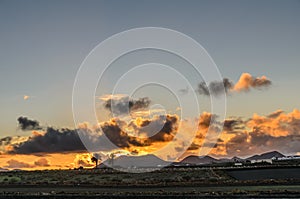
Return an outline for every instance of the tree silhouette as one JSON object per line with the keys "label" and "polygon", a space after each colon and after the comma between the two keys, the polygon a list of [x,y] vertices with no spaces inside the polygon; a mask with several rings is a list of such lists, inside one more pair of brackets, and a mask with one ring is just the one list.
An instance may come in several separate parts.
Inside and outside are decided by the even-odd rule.
{"label": "tree silhouette", "polygon": [[101,160],[101,159],[98,154],[94,154],[92,158],[91,159],[92,162],[96,164],[95,168],[97,168],[98,164],[98,161]]}

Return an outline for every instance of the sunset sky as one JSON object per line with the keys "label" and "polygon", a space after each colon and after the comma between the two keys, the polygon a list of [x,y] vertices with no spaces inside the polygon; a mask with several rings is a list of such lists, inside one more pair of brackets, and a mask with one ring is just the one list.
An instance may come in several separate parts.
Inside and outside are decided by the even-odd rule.
{"label": "sunset sky", "polygon": [[[15,169],[75,168],[79,166],[92,167],[91,155],[80,141],[76,130],[81,129],[81,133],[86,135],[101,128],[103,132],[92,136],[94,145],[99,147],[103,156],[114,150],[124,150],[129,153],[142,155],[153,153],[166,160],[179,160],[188,154],[197,154],[208,145],[213,144],[209,154],[216,157],[248,156],[274,150],[287,154],[300,154],[300,95],[298,89],[300,82],[300,0],[253,0],[249,1],[229,0],[225,1],[209,0],[203,1],[145,0],[111,1],[81,0],[46,1],[30,0],[25,1],[9,0],[0,0],[0,109],[0,138],[1,142],[0,157],[0,168]],[[211,120],[219,116],[211,114],[210,97],[206,90],[211,85],[203,86],[203,78],[192,73],[189,64],[172,54],[153,50],[147,50],[130,53],[112,64],[108,71],[104,80],[100,81],[94,97],[97,117],[99,124],[89,124],[89,117],[75,124],[73,119],[72,104],[72,91],[77,72],[84,59],[98,44],[113,35],[126,30],[141,27],[162,27],[178,31],[189,36],[202,45],[215,62],[222,76],[224,83],[227,95],[226,117],[223,130],[219,137],[214,136],[219,127],[213,127],[211,136],[203,143]],[[113,118],[111,112],[110,90],[129,67],[149,62],[164,63],[183,70],[193,89],[186,89],[187,85],[181,85],[173,75],[161,68],[159,76],[168,78],[176,89],[171,92],[165,88],[153,85],[139,89],[129,99],[120,92],[112,98],[120,105],[117,110],[122,115],[122,103],[130,101],[132,105],[128,110],[132,118],[122,117]],[[200,106],[189,105],[190,115],[184,118],[180,117],[181,108],[175,98],[179,97],[188,103],[195,92]],[[119,149],[102,145],[102,139],[105,134]],[[170,144],[173,151],[157,154],[156,150]],[[146,75],[138,71],[130,78],[135,79],[143,79]],[[185,138],[172,140],[179,131],[184,132]],[[190,126],[196,122],[198,129],[194,136]],[[155,72],[149,71],[146,76],[156,76]]]}

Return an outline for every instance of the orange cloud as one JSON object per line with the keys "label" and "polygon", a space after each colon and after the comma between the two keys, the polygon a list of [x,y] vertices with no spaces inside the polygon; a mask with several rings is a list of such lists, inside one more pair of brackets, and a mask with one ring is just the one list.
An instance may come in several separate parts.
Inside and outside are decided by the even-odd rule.
{"label": "orange cloud", "polygon": [[75,158],[76,160],[76,155],[81,154],[79,153],[63,153],[61,154],[34,154],[36,155],[29,154],[25,155],[13,154],[2,154],[0,157],[0,168],[12,169],[33,170],[54,169],[65,169],[76,168],[77,166],[74,162]]}
{"label": "orange cloud", "polygon": [[267,116],[260,116],[256,114],[254,114],[252,118],[247,122],[247,126],[252,129],[255,128],[259,129],[263,133],[271,135],[275,137],[291,135],[292,134],[299,134],[300,126],[299,127],[300,117],[300,111],[296,109],[289,113],[285,114],[282,110],[278,110],[271,114]]}
{"label": "orange cloud", "polygon": [[265,76],[259,77],[253,77],[251,74],[247,73],[243,73],[240,77],[237,83],[234,85],[233,90],[234,91],[239,92],[244,91],[248,91],[252,88],[257,88],[266,87],[270,85],[271,85],[271,81]]}
{"label": "orange cloud", "polygon": [[84,153],[80,154],[76,154],[74,161],[74,166],[76,167],[80,167],[80,166],[88,168],[93,168],[95,166],[95,162],[94,164],[91,159],[93,156],[92,154],[88,153]]}
{"label": "orange cloud", "polygon": [[45,158],[41,158],[37,160],[34,162],[35,167],[36,166],[45,167],[49,167],[50,165],[49,161]]}
{"label": "orange cloud", "polygon": [[30,97],[31,96],[25,95],[23,97],[24,100],[28,100]]}
{"label": "orange cloud", "polygon": [[[224,123],[224,127],[221,135],[215,139],[207,139],[207,137],[212,138],[219,135],[212,131],[208,133],[208,126],[215,116],[209,113],[204,113],[200,116],[199,123],[199,129],[196,136],[193,141],[193,143],[185,154],[192,154],[199,155],[200,151],[207,147],[212,147],[209,152],[209,154],[217,156],[245,156],[273,150],[278,150],[288,154],[295,154],[300,151],[300,111],[296,109],[289,113],[285,113],[281,110],[278,110],[266,116],[262,116],[254,113],[253,117],[247,120],[243,120],[239,118],[226,119]],[[182,148],[178,147],[178,151]]]}

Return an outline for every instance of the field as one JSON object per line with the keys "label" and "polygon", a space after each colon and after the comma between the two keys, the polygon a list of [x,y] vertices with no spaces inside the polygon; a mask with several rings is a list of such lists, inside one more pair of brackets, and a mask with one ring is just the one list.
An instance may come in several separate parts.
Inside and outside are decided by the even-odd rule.
{"label": "field", "polygon": [[275,179],[300,179],[300,169],[298,168],[263,168],[259,169],[249,169],[235,170],[227,171],[228,174],[233,177],[239,180],[256,180]]}
{"label": "field", "polygon": [[[101,198],[126,198],[126,196],[149,198],[157,197],[160,198],[200,198],[207,197],[216,198],[249,197],[253,198],[270,197],[274,198],[293,197],[300,197],[300,179],[298,175],[300,172],[300,168],[272,168],[232,169],[210,168],[193,167],[191,168],[168,168],[146,173],[125,173],[110,169],[67,170],[29,171],[13,171],[0,173],[0,198],[96,198],[101,196]],[[255,177],[266,173],[263,178],[259,179]],[[272,178],[272,172],[278,178]],[[286,176],[294,173],[294,177]],[[280,173],[280,177],[277,173]]]}

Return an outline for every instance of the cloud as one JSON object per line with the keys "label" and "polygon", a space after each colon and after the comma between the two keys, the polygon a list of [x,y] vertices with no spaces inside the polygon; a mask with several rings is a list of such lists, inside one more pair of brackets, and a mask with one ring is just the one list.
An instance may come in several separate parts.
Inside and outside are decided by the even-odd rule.
{"label": "cloud", "polygon": [[200,95],[204,95],[209,96],[210,94],[216,96],[218,96],[224,93],[228,94],[236,92],[248,91],[252,88],[257,89],[265,88],[269,87],[272,83],[266,76],[258,77],[254,77],[248,73],[243,73],[240,77],[237,83],[235,84],[229,79],[224,77],[223,81],[214,81],[207,84],[204,82],[199,82],[197,90]]}
{"label": "cloud", "polygon": [[253,117],[248,120],[246,125],[251,129],[255,128],[267,133],[275,137],[291,135],[299,135],[300,129],[300,111],[296,109],[291,112],[286,114],[281,110],[276,111],[267,116],[261,116],[257,114],[254,114]]}
{"label": "cloud", "polygon": [[[219,121],[217,115],[208,112],[204,112],[199,116],[198,121],[198,129],[194,138],[191,145],[188,147],[187,151],[194,151],[198,156],[201,149],[207,148],[204,150],[200,153],[205,153],[210,151],[207,150],[214,147],[216,142],[218,142],[218,136],[221,132],[222,128],[222,122]],[[205,154],[200,154],[203,155]]]}
{"label": "cloud", "polygon": [[37,160],[34,162],[35,167],[36,166],[41,167],[49,167],[50,165],[47,159],[45,158],[41,158]]}
{"label": "cloud", "polygon": [[146,143],[158,142],[161,141],[163,142],[172,140],[177,132],[178,128],[178,116],[176,115],[172,115],[166,114],[168,115],[161,115],[154,117],[151,119],[146,119],[138,118],[129,124],[130,128],[131,126],[139,136],[144,135],[145,135],[146,139],[144,139]]}
{"label": "cloud", "polygon": [[197,91],[202,95],[208,95],[212,94],[212,95],[216,96],[220,95],[224,93],[228,93],[233,86],[233,84],[229,79],[225,78],[224,77],[223,81],[219,82],[220,81],[214,81],[209,83],[207,87],[207,84],[204,82],[200,82],[202,83],[198,84],[198,88]]}
{"label": "cloud", "polygon": [[268,151],[277,150],[287,154],[295,154],[300,151],[300,145],[299,147],[300,139],[300,135],[292,135],[282,136],[276,137],[271,135],[266,132],[259,131],[258,129],[253,129],[255,130],[243,133],[239,133],[229,140],[225,145],[227,154],[238,156],[249,156],[254,154],[261,153]]}
{"label": "cloud", "polygon": [[50,165],[47,159],[45,158],[40,158],[35,161],[34,162],[33,164],[21,161],[14,159],[9,160],[7,161],[7,165],[5,166],[6,168],[19,169],[25,169],[39,167],[49,167]]}
{"label": "cloud", "polygon": [[23,98],[25,101],[29,99],[31,97],[27,95],[24,95]]}
{"label": "cloud", "polygon": [[130,99],[129,96],[123,95],[106,95],[100,98],[104,103],[104,107],[112,113],[116,115],[121,115],[130,113],[130,112],[139,110],[143,109],[148,108],[151,102],[151,100],[147,97],[136,99]]}
{"label": "cloud", "polygon": [[13,150],[14,148],[14,146],[27,141],[29,138],[30,137],[18,136],[10,136],[0,139],[0,144],[1,146],[0,150],[0,154],[3,154]]}
{"label": "cloud", "polygon": [[44,152],[51,153],[70,151],[82,151],[86,150],[80,139],[76,130],[64,129],[57,129],[50,127],[48,127],[44,135],[31,137],[26,141],[17,145],[14,145],[14,150],[11,152],[19,154],[42,153]]}
{"label": "cloud", "polygon": [[228,133],[234,133],[238,130],[243,130],[245,128],[244,123],[244,121],[242,119],[238,118],[232,118],[228,119],[225,119],[224,122],[223,130],[227,132]]}
{"label": "cloud", "polygon": [[34,120],[31,120],[26,117],[22,117],[22,116],[17,119],[19,124],[20,129],[25,131],[32,130],[41,130],[42,128],[39,124],[39,122]]}
{"label": "cloud", "polygon": [[139,140],[133,137],[129,136],[127,132],[123,131],[119,125],[117,120],[114,119],[107,122],[105,122],[101,124],[101,128],[103,132],[113,144],[115,144],[117,147],[126,148],[130,147],[132,145],[139,146],[143,146],[143,143]]}
{"label": "cloud", "polygon": [[[104,151],[108,152],[121,148],[129,152],[138,152],[139,154],[150,153],[163,145],[173,141],[174,153],[181,153],[184,148],[188,147],[187,152],[196,154],[204,148],[212,148],[210,154],[217,156],[245,156],[272,150],[278,150],[284,153],[291,154],[295,154],[300,151],[300,111],[296,109],[289,113],[279,110],[264,116],[255,114],[250,118],[246,119],[235,117],[231,117],[224,120],[224,127],[219,138],[218,132],[221,130],[221,124],[216,115],[207,112],[203,112],[197,121],[199,127],[191,144],[185,140],[180,138],[173,140],[178,130],[178,126],[185,126],[184,131],[186,136],[190,136],[187,120],[179,121],[178,115],[157,115],[151,118],[135,118],[128,122],[115,118],[99,124],[95,129],[91,129],[88,125],[84,125],[80,128],[74,129],[56,129],[49,126],[44,133],[35,133],[30,137],[26,139],[21,139],[21,137],[9,137],[1,139],[2,146],[7,153],[16,154],[60,153],[71,152],[87,152],[80,139],[79,135],[88,140],[95,149],[94,151]],[[83,165],[90,163],[82,161],[77,162]],[[111,141],[109,146],[105,141],[105,139]]]}
{"label": "cloud", "polygon": [[187,150],[198,150],[201,146],[201,145],[194,143],[192,143]]}
{"label": "cloud", "polygon": [[178,91],[181,95],[185,95],[188,94],[189,90],[189,87],[185,87],[187,88],[179,89],[179,91]]}
{"label": "cloud", "polygon": [[258,77],[254,77],[248,73],[243,73],[238,81],[234,86],[233,90],[239,92],[244,91],[248,91],[252,88],[258,89],[263,88],[269,87],[271,84],[271,80],[269,80],[266,76]]}
{"label": "cloud", "polygon": [[272,113],[267,116],[269,118],[276,118],[284,112],[283,110],[278,110]]}
{"label": "cloud", "polygon": [[89,153],[85,153],[83,154],[78,154],[75,156],[74,163],[75,167],[81,167],[79,166],[86,167],[94,167],[95,165],[96,164],[92,162],[91,159],[93,156]]}
{"label": "cloud", "polygon": [[196,136],[193,141],[192,145],[188,148],[188,152],[198,154],[200,150],[206,147],[213,147],[209,153],[216,156],[249,156],[253,154],[267,152],[265,151],[278,150],[287,154],[295,154],[300,151],[300,111],[296,109],[289,113],[286,113],[281,110],[278,110],[266,116],[255,114],[251,118],[247,119],[236,118],[232,117],[224,120],[224,127],[219,139],[214,139],[214,142],[211,142],[211,139],[207,139],[207,137],[214,137],[214,130],[210,131],[211,136],[208,135],[208,130],[209,124],[213,121],[215,116],[210,113],[203,112],[199,119],[199,129]]}
{"label": "cloud", "polygon": [[26,168],[32,168],[33,166],[33,165],[23,162],[13,159],[12,159],[8,161],[7,162],[8,165],[5,167],[10,168],[18,169],[19,167],[19,169]]}
{"label": "cloud", "polygon": [[[295,154],[300,151],[300,111],[296,109],[289,113],[286,113],[281,110],[278,110],[266,116],[261,116],[255,113],[252,118],[243,121],[239,120],[238,127],[244,126],[243,130],[242,128],[231,129],[230,133],[232,137],[224,144],[225,148],[227,154],[244,156],[251,155],[257,153],[262,153],[266,151],[278,150],[284,153],[291,154]],[[228,134],[229,132],[224,131],[224,134]]]}
{"label": "cloud", "polygon": [[23,95],[23,100],[26,101],[30,99],[35,98],[35,96],[25,95]]}
{"label": "cloud", "polygon": [[[4,151],[11,154],[27,154],[50,153],[55,153],[81,151],[87,151],[82,141],[83,140],[89,144],[89,150],[98,151],[108,151],[117,149],[118,147],[130,150],[134,150],[134,147],[138,147],[149,146],[156,142],[163,142],[171,140],[177,132],[178,116],[174,115],[159,115],[149,119],[140,118],[140,117],[133,119],[128,123],[119,119],[115,118],[105,122],[101,123],[93,129],[89,128],[87,124],[80,124],[81,127],[76,129],[66,129],[68,128],[57,129],[49,126],[44,132],[39,132],[33,131],[31,136],[22,141],[13,143],[13,138],[9,137],[1,140],[2,145],[7,149],[1,151]],[[26,119],[27,129],[36,129],[39,125],[38,121],[30,122]]]}

